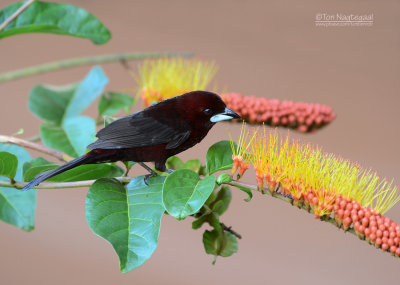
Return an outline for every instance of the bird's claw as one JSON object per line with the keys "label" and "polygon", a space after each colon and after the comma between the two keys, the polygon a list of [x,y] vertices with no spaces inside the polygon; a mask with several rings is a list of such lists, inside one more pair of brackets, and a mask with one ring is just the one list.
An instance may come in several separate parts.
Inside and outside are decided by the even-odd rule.
{"label": "bird's claw", "polygon": [[152,177],[158,176],[158,175],[155,171],[154,173],[148,174],[144,176],[144,182],[146,186],[149,186],[148,179]]}

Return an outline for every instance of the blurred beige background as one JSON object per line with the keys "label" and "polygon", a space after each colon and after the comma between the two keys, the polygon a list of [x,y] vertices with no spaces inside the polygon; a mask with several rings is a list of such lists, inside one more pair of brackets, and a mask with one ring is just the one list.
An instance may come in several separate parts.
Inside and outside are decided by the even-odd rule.
{"label": "blurred beige background", "polygon": [[[0,41],[0,72],[73,57],[128,51],[192,51],[201,59],[214,60],[221,66],[216,79],[220,87],[250,95],[327,104],[334,108],[338,117],[330,126],[312,135],[302,135],[292,132],[293,136],[320,145],[327,151],[338,154],[376,170],[400,184],[399,170],[400,166],[399,133],[400,49],[400,1],[381,1],[237,1],[118,1],[70,0],[69,3],[86,8],[101,19],[112,32],[113,39],[105,46],[96,46],[87,40],[61,36],[36,34],[11,37]],[[109,244],[92,233],[85,221],[84,206],[87,189],[39,190],[35,231],[27,233],[0,222],[0,284],[8,284],[279,284],[397,284],[400,261],[329,225],[316,220],[310,215],[278,200],[257,194],[250,203],[244,202],[245,194],[235,190],[232,205],[222,220],[243,235],[237,255],[227,258],[219,258],[215,266],[211,265],[212,257],[205,254],[201,240],[203,230],[192,231],[190,218],[180,223],[167,216],[163,218],[159,245],[152,258],[141,267],[127,274],[119,273],[118,258]],[[89,67],[81,67],[0,84],[0,134],[11,134],[24,127],[26,138],[38,133],[40,121],[26,110],[29,90],[37,83],[64,84],[80,80],[89,71]],[[316,27],[314,22],[316,13],[333,13],[374,14],[373,27]],[[212,143],[227,138],[226,127],[237,134],[239,125],[219,124],[200,145],[181,156],[186,159],[199,157],[204,161],[206,150]],[[106,90],[117,91],[135,87],[135,83],[118,63],[102,65],[111,81]],[[400,223],[400,203],[387,215]],[[14,1],[0,0],[0,6],[4,7]],[[92,107],[86,114],[96,116],[96,108]],[[246,181],[253,182],[251,173],[245,176]]]}

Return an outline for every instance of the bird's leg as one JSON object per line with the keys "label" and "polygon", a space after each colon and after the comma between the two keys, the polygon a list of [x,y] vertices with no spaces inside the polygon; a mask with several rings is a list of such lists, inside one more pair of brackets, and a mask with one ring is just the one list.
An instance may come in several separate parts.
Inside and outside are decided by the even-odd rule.
{"label": "bird's leg", "polygon": [[138,164],[147,170],[150,174],[150,175],[155,176],[159,175],[152,169],[142,162],[138,162]]}
{"label": "bird's leg", "polygon": [[158,174],[152,169],[142,162],[138,162],[138,164],[142,166],[144,168],[150,173],[144,176],[144,182],[147,186],[148,184],[148,179],[155,176],[158,176]]}
{"label": "bird's leg", "polygon": [[171,173],[175,171],[171,169],[167,169],[165,165],[165,161],[160,161],[162,162],[155,162],[155,166],[156,170],[161,171],[159,172]]}

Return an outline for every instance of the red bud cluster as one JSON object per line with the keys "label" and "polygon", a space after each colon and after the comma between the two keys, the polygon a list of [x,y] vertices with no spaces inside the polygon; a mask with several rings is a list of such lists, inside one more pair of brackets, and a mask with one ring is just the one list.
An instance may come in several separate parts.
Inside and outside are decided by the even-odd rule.
{"label": "red bud cluster", "polygon": [[370,209],[362,206],[357,202],[353,200],[339,196],[336,198],[334,206],[334,214],[337,225],[347,231],[352,226],[358,236],[362,239],[364,239],[378,248],[380,248],[384,251],[388,251],[393,255],[400,257],[400,225],[391,220],[390,218],[382,216],[382,214],[377,213]]}
{"label": "red bud cluster", "polygon": [[[359,238],[367,241],[371,244],[375,245],[376,248],[380,248],[384,251],[390,252],[393,256],[400,257],[400,225],[396,223],[389,218],[382,215],[369,208],[361,206],[358,202],[352,199],[342,197],[341,195],[337,196],[334,193],[325,191],[323,199],[321,199],[319,192],[310,190],[299,197],[292,197],[295,205],[301,207],[303,203],[309,210],[313,209],[316,218],[323,218],[330,217],[332,213],[336,221],[337,226],[345,231],[353,229]],[[283,190],[290,196],[291,192],[287,189]]]}
{"label": "red bud cluster", "polygon": [[250,123],[257,124],[264,123],[273,126],[281,126],[295,129],[300,132],[311,132],[316,130],[331,122],[336,116],[331,107],[325,105],[304,103],[302,102],[296,103],[292,101],[280,101],[276,99],[271,100],[264,98],[259,98],[252,96],[244,96],[238,93],[227,93],[221,94],[221,98],[224,100],[228,107],[238,113],[243,118]]}

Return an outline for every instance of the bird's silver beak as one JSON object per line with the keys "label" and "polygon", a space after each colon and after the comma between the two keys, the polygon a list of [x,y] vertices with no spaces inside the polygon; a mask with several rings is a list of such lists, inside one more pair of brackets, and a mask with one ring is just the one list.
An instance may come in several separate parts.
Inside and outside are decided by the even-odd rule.
{"label": "bird's silver beak", "polygon": [[219,114],[217,114],[211,117],[210,120],[211,122],[215,123],[221,121],[228,120],[236,118],[240,118],[240,116],[235,112],[228,108],[225,108],[224,112]]}

